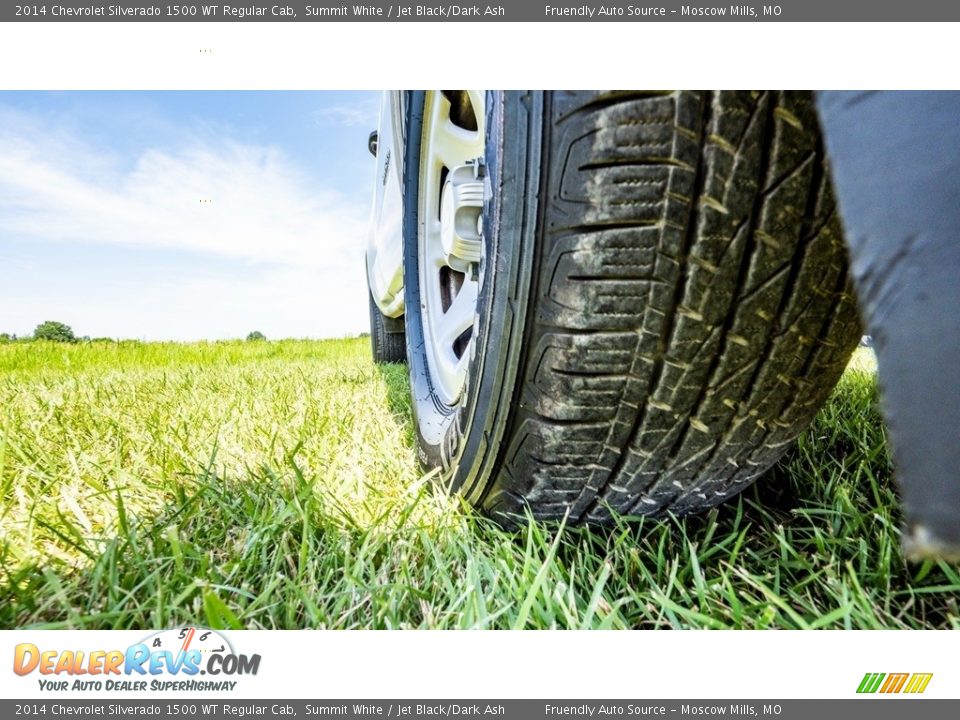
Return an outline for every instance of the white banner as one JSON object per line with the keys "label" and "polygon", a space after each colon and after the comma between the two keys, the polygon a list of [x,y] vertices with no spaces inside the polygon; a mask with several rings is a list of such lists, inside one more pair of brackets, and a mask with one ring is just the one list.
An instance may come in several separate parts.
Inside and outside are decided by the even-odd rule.
{"label": "white banner", "polygon": [[[863,631],[645,631],[641,632],[431,631],[207,631],[202,628],[179,628],[162,633],[127,631],[3,631],[0,636],[3,698],[81,699],[203,696],[227,698],[442,698],[487,697],[514,699],[545,697],[564,699],[589,698],[855,698],[867,674],[883,674],[892,690],[898,682],[889,677],[904,675],[899,692],[882,692],[884,678],[873,692],[886,699],[910,697],[911,676],[930,674],[922,693],[924,698],[960,698],[960,679],[956,659],[957,635],[947,632]],[[195,653],[196,663],[180,653]],[[111,663],[118,672],[102,672]]]}

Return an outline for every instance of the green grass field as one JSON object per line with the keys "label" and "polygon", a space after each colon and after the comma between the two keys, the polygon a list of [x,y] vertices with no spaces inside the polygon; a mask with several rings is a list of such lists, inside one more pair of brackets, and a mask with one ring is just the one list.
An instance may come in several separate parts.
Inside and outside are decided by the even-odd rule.
{"label": "green grass field", "polygon": [[875,397],[876,383],[868,355],[857,356],[828,405],[783,462],[743,496],[704,516],[664,522],[638,521],[599,531],[538,524],[507,534],[445,494],[417,470],[412,443],[405,367],[374,368],[366,340],[188,344],[0,344],[0,627],[163,628],[189,623],[219,628],[455,628],[960,628],[960,571],[945,563],[906,564],[899,548],[899,513]]}

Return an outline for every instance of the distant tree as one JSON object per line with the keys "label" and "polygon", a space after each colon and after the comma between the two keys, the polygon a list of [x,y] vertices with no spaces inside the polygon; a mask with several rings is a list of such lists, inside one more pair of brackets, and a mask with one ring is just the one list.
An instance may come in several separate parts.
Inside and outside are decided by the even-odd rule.
{"label": "distant tree", "polygon": [[8,333],[0,333],[0,343],[10,343],[16,341],[16,335],[14,334],[12,335]]}
{"label": "distant tree", "polygon": [[95,337],[89,340],[89,341],[93,343],[116,343],[115,339],[110,337]]}
{"label": "distant tree", "polygon": [[252,331],[246,336],[246,341],[250,342],[259,341],[264,341],[268,338],[260,331]]}
{"label": "distant tree", "polygon": [[46,321],[37,326],[34,332],[33,336],[35,340],[46,340],[56,342],[75,342],[76,338],[70,326],[58,321]]}

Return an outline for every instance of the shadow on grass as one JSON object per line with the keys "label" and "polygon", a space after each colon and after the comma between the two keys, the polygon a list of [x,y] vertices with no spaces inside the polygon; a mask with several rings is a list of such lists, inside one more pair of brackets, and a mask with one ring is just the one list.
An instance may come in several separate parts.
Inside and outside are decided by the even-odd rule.
{"label": "shadow on grass", "polygon": [[379,364],[374,367],[387,388],[387,404],[390,412],[395,416],[401,416],[404,421],[408,421],[411,413],[411,406],[408,365],[403,364]]}
{"label": "shadow on grass", "polygon": [[375,364],[376,371],[385,386],[387,408],[396,421],[403,427],[405,433],[404,439],[407,444],[412,446],[415,441],[412,420],[412,413],[408,366],[404,364]]}

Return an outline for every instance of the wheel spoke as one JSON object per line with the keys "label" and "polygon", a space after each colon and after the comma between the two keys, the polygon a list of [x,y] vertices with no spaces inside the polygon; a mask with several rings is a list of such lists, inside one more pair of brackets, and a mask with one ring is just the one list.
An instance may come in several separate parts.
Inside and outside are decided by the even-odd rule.
{"label": "wheel spoke", "polygon": [[432,217],[427,219],[424,224],[423,231],[427,239],[424,256],[425,265],[435,271],[448,265],[447,259],[444,253],[442,241],[440,237],[441,229],[441,222]]}
{"label": "wheel spoke", "polygon": [[468,281],[463,284],[439,324],[438,335],[442,345],[451,347],[462,334],[474,324],[474,320],[478,287],[476,282]]}
{"label": "wheel spoke", "polygon": [[480,132],[467,130],[456,126],[450,118],[450,104],[448,100],[442,99],[434,104],[431,121],[428,152],[434,162],[451,169],[483,155],[483,136]]}

